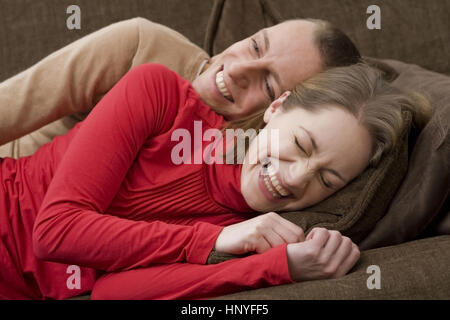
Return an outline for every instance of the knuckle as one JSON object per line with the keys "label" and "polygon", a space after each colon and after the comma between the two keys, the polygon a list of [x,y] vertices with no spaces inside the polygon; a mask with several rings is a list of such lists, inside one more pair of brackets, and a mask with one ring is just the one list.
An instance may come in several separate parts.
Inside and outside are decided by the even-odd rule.
{"label": "knuckle", "polygon": [[319,257],[319,249],[314,246],[310,246],[312,247],[309,247],[306,253],[309,258],[315,261],[317,261]]}
{"label": "knuckle", "polygon": [[261,233],[260,231],[261,227],[257,225],[255,225],[251,230],[249,233],[249,238],[250,240],[255,239],[259,237]]}
{"label": "knuckle", "polygon": [[356,261],[359,260],[361,254],[359,249],[356,247],[353,251],[354,256]]}
{"label": "knuckle", "polygon": [[274,218],[279,217],[277,213],[275,212],[270,212],[266,214],[268,217]]}
{"label": "knuckle", "polygon": [[332,277],[336,275],[337,270],[337,266],[335,264],[331,264],[327,266],[324,270],[324,274],[328,277]]}
{"label": "knuckle", "polygon": [[341,233],[339,231],[335,230],[331,230],[330,231],[329,230],[330,236],[336,237],[340,237],[341,235]]}
{"label": "knuckle", "polygon": [[272,216],[269,214],[271,213],[264,215],[261,220],[261,221],[263,224],[267,224],[268,222],[272,220]]}
{"label": "knuckle", "polygon": [[345,236],[344,237],[343,235],[342,240],[343,245],[350,246],[352,245],[352,242],[350,238]]}
{"label": "knuckle", "polygon": [[262,219],[255,225],[255,229],[258,231],[262,231],[267,225],[268,224],[266,219]]}

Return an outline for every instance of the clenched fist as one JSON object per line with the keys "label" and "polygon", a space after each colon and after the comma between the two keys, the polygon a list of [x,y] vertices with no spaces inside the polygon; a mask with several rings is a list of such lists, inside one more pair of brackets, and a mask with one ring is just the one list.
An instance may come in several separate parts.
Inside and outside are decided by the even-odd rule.
{"label": "clenched fist", "polygon": [[251,252],[261,253],[279,245],[286,243],[296,243],[304,241],[304,233],[302,228],[283,218],[274,212],[270,212],[236,224],[225,227],[219,235],[216,241],[214,249],[217,251],[232,254],[243,254]]}
{"label": "clenched fist", "polygon": [[344,275],[353,267],[360,257],[360,252],[357,246],[347,237],[341,235],[338,231],[321,228],[314,228],[308,235],[304,242],[287,244],[287,250],[288,262],[291,278],[295,281],[300,281],[331,278],[336,278]]}

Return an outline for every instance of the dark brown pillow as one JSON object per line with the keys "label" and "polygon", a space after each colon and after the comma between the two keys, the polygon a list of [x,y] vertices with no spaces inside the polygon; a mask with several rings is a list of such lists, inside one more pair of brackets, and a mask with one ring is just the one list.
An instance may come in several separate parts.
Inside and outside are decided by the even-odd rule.
{"label": "dark brown pillow", "polygon": [[[377,168],[369,168],[340,191],[318,204],[301,211],[281,213],[281,216],[298,225],[307,233],[314,227],[324,227],[328,229],[337,230],[357,243],[365,237],[372,229],[378,220],[382,217],[406,173],[408,164],[408,141],[412,117],[410,112],[403,111],[403,116],[405,125],[400,136],[399,142],[393,150],[383,158]],[[212,251],[208,259],[208,264],[218,263],[237,256]]]}
{"label": "dark brown pillow", "polygon": [[450,201],[449,197],[450,193],[450,77],[424,69],[418,66],[393,60],[382,60],[381,62],[395,69],[399,75],[392,84],[400,88],[405,88],[416,91],[426,96],[430,102],[433,112],[431,119],[417,138],[413,147],[410,152],[408,173],[392,201],[386,213],[366,238],[359,245],[362,250],[402,243],[416,238],[441,234],[450,234]]}

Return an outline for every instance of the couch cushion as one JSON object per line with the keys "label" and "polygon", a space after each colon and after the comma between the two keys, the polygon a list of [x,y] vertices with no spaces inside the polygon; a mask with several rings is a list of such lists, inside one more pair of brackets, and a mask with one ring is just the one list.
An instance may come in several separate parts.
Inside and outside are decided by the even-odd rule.
{"label": "couch cushion", "polygon": [[[450,270],[448,266],[450,262],[450,236],[441,236],[408,242],[400,245],[369,250],[362,252],[360,260],[346,276],[334,279],[309,281],[241,292],[216,298],[216,299],[239,300],[259,300],[270,299],[275,300],[279,299],[312,300],[337,299],[347,300],[352,299],[450,299]],[[380,289],[368,289],[367,284],[368,279],[371,274],[367,273],[367,268],[372,265],[377,265],[380,269]]]}
{"label": "couch cushion", "polygon": [[411,152],[408,172],[385,215],[376,225],[373,230],[360,244],[360,248],[365,249],[401,243],[413,239],[421,234],[428,226],[427,235],[440,234],[450,234],[450,212],[448,206],[450,187],[450,77],[426,70],[418,66],[391,60],[384,60],[383,62],[398,71],[399,75],[392,85],[413,90],[423,94],[430,100],[433,110],[433,114],[430,121],[418,137]]}

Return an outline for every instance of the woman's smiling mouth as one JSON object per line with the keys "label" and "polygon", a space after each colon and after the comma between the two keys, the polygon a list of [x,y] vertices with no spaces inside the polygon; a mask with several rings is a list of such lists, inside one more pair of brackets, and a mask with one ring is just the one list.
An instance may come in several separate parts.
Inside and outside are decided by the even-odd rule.
{"label": "woman's smiling mouth", "polygon": [[283,187],[281,181],[280,183],[281,178],[279,173],[276,169],[274,165],[269,160],[265,160],[261,167],[260,174],[259,172],[260,188],[264,189],[262,190],[266,197],[270,195],[270,200],[279,199],[285,198],[291,196],[291,193]]}

